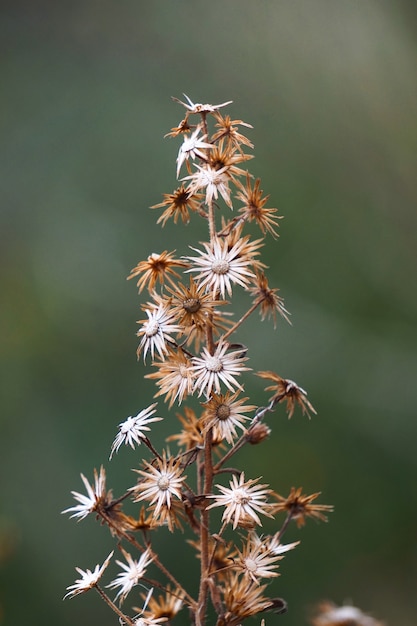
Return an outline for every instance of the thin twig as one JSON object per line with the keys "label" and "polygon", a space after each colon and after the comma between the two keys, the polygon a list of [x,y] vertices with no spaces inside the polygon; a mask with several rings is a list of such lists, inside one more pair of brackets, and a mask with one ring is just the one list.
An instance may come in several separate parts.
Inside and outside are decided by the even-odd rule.
{"label": "thin twig", "polygon": [[251,313],[255,311],[257,307],[261,304],[262,300],[258,298],[243,316],[222,336],[223,340],[227,339],[231,334],[235,332],[240,325],[251,315]]}
{"label": "thin twig", "polygon": [[110,608],[118,615],[121,620],[129,626],[134,626],[134,621],[127,616],[114,604],[103,590],[96,584],[95,588],[101,597]]}

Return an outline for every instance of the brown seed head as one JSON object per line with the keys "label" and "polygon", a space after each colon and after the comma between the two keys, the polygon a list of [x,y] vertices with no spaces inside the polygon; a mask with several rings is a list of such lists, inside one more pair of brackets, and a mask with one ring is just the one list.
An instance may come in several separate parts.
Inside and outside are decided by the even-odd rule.
{"label": "brown seed head", "polygon": [[273,512],[276,513],[281,511],[285,511],[290,514],[292,519],[296,521],[298,527],[302,527],[305,523],[307,517],[327,522],[327,518],[325,514],[333,511],[333,505],[311,504],[321,494],[319,492],[309,495],[302,494],[302,488],[297,489],[292,486],[290,493],[286,498],[278,494],[274,494],[278,501],[273,507]]}
{"label": "brown seed head", "polygon": [[175,259],[174,255],[175,251],[171,252],[164,251],[160,254],[155,252],[149,255],[146,261],[139,262],[137,266],[131,270],[128,280],[139,275],[140,277],[137,283],[140,293],[146,285],[150,293],[153,291],[155,286],[158,281],[163,284],[167,278],[172,283],[172,276],[179,278],[179,274],[172,268],[177,267],[188,267],[188,263],[182,260]]}
{"label": "brown seed head", "polygon": [[296,403],[300,406],[303,414],[306,414],[310,418],[309,410],[316,415],[316,411],[307,398],[307,392],[296,384],[295,382],[281,377],[277,374],[271,371],[261,371],[256,374],[262,378],[273,381],[274,384],[265,388],[265,390],[274,392],[270,402],[277,403],[285,401],[289,420],[294,413]]}
{"label": "brown seed head", "polygon": [[248,430],[246,436],[247,441],[252,445],[258,444],[262,442],[270,436],[271,430],[267,425],[261,422],[257,422],[252,426]]}
{"label": "brown seed head", "polygon": [[192,193],[182,185],[171,194],[163,194],[164,201],[152,206],[151,209],[165,208],[165,209],[161,216],[158,218],[157,223],[162,223],[163,227],[169,218],[173,218],[174,223],[177,223],[179,217],[181,217],[183,223],[188,224],[190,220],[190,211],[195,212],[199,211],[202,203],[203,195],[196,193]]}

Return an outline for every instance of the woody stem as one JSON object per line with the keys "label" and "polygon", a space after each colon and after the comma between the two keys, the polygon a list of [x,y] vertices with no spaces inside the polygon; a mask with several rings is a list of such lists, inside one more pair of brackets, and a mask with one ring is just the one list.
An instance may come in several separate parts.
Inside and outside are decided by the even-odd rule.
{"label": "woody stem", "polygon": [[[208,588],[209,560],[209,512],[205,508],[201,514],[200,540],[201,542],[201,567],[200,586],[198,600],[198,606],[196,616],[196,626],[202,626],[207,603]],[[210,428],[205,436],[204,455],[204,493],[211,493],[212,489],[213,475],[212,450],[212,429]]]}
{"label": "woody stem", "polygon": [[134,622],[128,617],[114,604],[103,590],[97,585],[95,585],[95,588],[101,597],[106,603],[119,617],[122,623],[126,623],[129,626],[134,626]]}
{"label": "woody stem", "polygon": [[223,335],[223,340],[227,339],[231,334],[235,332],[235,331],[256,309],[262,301],[261,299],[257,299],[253,304],[243,316]]}

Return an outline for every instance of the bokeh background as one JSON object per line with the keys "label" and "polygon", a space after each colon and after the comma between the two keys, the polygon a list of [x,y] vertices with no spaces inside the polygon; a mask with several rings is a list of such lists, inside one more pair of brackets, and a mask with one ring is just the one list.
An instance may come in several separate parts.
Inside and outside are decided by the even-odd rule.
{"label": "bokeh background", "polygon": [[[268,420],[274,432],[264,447],[242,452],[238,463],[285,495],[292,485],[322,492],[321,502],[336,505],[328,524],[309,523],[303,530],[290,529],[287,539],[303,541],[283,562],[272,592],[288,599],[289,613],[266,621],[289,626],[307,624],[308,611],[318,600],[352,601],[392,626],[416,625],[417,587],[416,252],[417,149],[416,3],[378,0],[336,2],[332,0],[93,1],[15,2],[1,3],[1,143],[1,396],[0,623],[6,626],[117,624],[116,619],[94,593],[62,602],[65,589],[76,578],[75,565],[86,568],[102,562],[113,544],[106,531],[90,519],[78,525],[59,512],[73,503],[69,490],[83,490],[79,472],[92,477],[93,468],[104,462],[116,494],[132,483],[131,468],[139,466],[139,456],[126,448],[109,464],[108,455],[119,422],[150,404],[153,389],[135,355],[139,302],[134,283],[124,280],[132,267],[151,252],[176,249],[181,254],[207,235],[198,220],[187,229],[169,224],[162,231],[149,207],[175,188],[175,160],[179,142],[162,136],[182,118],[183,110],[169,98],[187,93],[195,103],[233,101],[228,113],[252,124],[256,158],[249,166],[282,214],[279,241],[269,238],[265,253],[271,283],[279,287],[292,314],[293,327],[280,322],[276,331],[254,317],[239,336],[249,345],[254,369],[272,369],[306,387],[319,415],[310,422],[298,412],[290,422],[280,410]],[[158,542],[183,579],[193,584],[197,563],[190,548],[162,530]],[[250,377],[246,388],[253,401],[263,403],[262,381]],[[164,420],[160,440],[177,429],[175,417]]]}

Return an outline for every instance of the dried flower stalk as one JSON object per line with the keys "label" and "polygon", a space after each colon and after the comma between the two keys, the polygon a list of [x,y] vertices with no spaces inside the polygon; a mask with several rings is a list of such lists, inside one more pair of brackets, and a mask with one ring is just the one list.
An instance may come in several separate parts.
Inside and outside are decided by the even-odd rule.
{"label": "dried flower stalk", "polygon": [[[298,408],[309,416],[315,412],[303,388],[273,372],[258,371],[258,376],[269,381],[265,406],[250,405],[244,392],[249,373],[247,347],[239,343],[238,330],[257,309],[262,320],[272,318],[275,326],[278,316],[289,322],[289,315],[277,288],[271,288],[259,256],[266,236],[278,237],[279,216],[276,208],[267,207],[269,196],[264,196],[258,179],[254,180],[244,165],[251,157],[252,142],[242,133],[251,125],[223,114],[221,109],[231,103],[195,104],[187,96],[185,102],[173,99],[185,108],[185,117],[167,135],[183,139],[175,166],[180,186],[152,208],[163,211],[157,220],[164,225],[169,219],[186,225],[193,218],[205,223],[208,240],[190,246],[191,253],[176,256],[176,251],[153,253],[136,265],[128,278],[136,278],[139,294],[147,290],[149,299],[140,306],[145,315],[139,322],[137,355],[146,363],[149,359],[154,370],[146,376],[156,383],[155,398],[164,398],[167,408],[151,404],[121,423],[110,451],[110,459],[125,445],[143,450],[146,457],[138,460],[137,479],[117,500],[106,487],[105,467],[94,471],[94,484],[81,475],[88,495],[72,492],[77,504],[63,511],[80,520],[93,513],[116,538],[122,560],[115,560],[122,571],[105,587],[118,591],[113,601],[98,584],[113,555],[93,571],[77,569],[83,577],[67,588],[69,598],[94,588],[117,615],[121,623],[140,626],[174,622],[178,613],[192,625],[236,626],[252,615],[285,612],[285,600],[267,596],[268,583],[278,575],[279,561],[299,543],[281,544],[283,536],[292,520],[300,527],[309,516],[324,521],[333,507],[314,503],[318,494],[307,495],[294,487],[287,498],[229,463],[242,446],[260,444],[270,435],[270,428],[265,422],[267,415],[283,403],[290,418]],[[200,566],[198,595],[193,596],[153,549],[153,535],[161,525],[173,532],[189,527]],[[179,447],[175,455],[168,448],[158,451],[152,443],[151,428],[176,404],[181,431],[167,438]],[[248,309],[233,323],[230,318],[233,295],[239,289],[248,293]],[[284,512],[281,528],[272,535],[261,534],[262,520]],[[127,498],[138,505],[137,518],[123,512],[123,506]],[[261,237],[255,240],[243,230],[248,222],[258,225]],[[128,598],[144,605],[124,610]],[[200,405],[198,411],[186,404],[192,397]],[[226,529],[234,534],[234,541],[226,540]]]}

